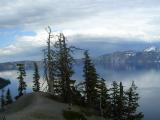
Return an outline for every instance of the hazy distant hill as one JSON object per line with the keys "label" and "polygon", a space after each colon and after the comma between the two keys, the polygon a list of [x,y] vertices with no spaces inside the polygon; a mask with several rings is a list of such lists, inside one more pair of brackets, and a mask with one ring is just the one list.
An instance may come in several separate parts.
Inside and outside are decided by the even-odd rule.
{"label": "hazy distant hill", "polygon": [[[142,51],[132,51],[134,50],[126,51],[120,51],[108,54],[102,55],[93,59],[93,60],[96,65],[96,66],[100,66],[105,67],[109,69],[118,69],[122,70],[137,69],[160,69],[160,49],[157,48],[153,46],[152,46],[148,48],[147,48]],[[17,69],[16,64],[21,63],[25,64],[25,68],[28,69],[33,69],[33,65],[34,61],[17,61],[19,62],[14,62],[0,63],[0,71],[11,70],[15,70]],[[78,59],[74,65],[78,66],[82,66],[83,65],[83,61],[82,59]],[[37,65],[38,63],[39,68],[43,68],[43,62],[41,61],[36,61]]]}
{"label": "hazy distant hill", "polygon": [[25,64],[25,68],[28,70],[29,69],[33,69],[34,65],[33,67],[33,63],[36,62],[41,69],[43,66],[43,62],[41,61],[18,61],[16,62],[12,62],[0,63],[0,71],[11,70],[16,70],[17,68],[17,66],[15,65],[22,63],[20,64]]}
{"label": "hazy distant hill", "polygon": [[108,54],[103,55],[96,58],[94,61],[96,65],[102,65],[112,69],[149,69],[153,68],[156,69],[160,69],[160,50],[157,48],[153,46],[146,49],[142,51],[131,51],[133,50],[128,51],[116,52]]}

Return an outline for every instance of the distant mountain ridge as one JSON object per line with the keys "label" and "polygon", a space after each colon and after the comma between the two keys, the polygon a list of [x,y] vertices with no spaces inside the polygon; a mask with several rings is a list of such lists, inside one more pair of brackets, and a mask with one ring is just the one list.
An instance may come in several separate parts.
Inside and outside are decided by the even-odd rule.
{"label": "distant mountain ridge", "polygon": [[144,52],[160,52],[160,49],[154,46],[150,46],[152,47],[146,47],[148,48],[144,49]]}
{"label": "distant mountain ridge", "polygon": [[134,50],[126,51],[116,52],[108,54],[103,55],[98,57],[94,60],[95,64],[103,65],[109,68],[116,69],[150,69],[154,68],[155,69],[160,69],[160,49],[154,46],[152,46],[147,48],[142,51],[132,51]]}
{"label": "distant mountain ridge", "polygon": [[41,69],[43,66],[43,62],[42,61],[15,61],[17,62],[12,62],[0,63],[0,71],[13,70],[17,70],[17,64],[25,64],[25,69],[30,70],[28,69],[33,69],[34,66],[33,63],[36,62]]}
{"label": "distant mountain ridge", "polygon": [[[160,69],[160,49],[154,46],[152,46],[140,51],[135,51],[131,50],[125,51],[119,51],[102,55],[95,58],[93,58],[93,62],[94,62],[96,66],[100,66],[105,67],[109,69],[123,70],[144,69]],[[0,63],[0,71],[11,70],[17,70],[17,69],[16,65],[19,63],[25,64],[25,68],[28,69],[26,70],[33,69],[33,63],[35,62],[38,64],[39,68],[43,68],[44,64],[43,65],[43,61],[19,61],[15,62],[12,62]],[[83,66],[83,60],[81,59],[77,59],[74,65],[79,66]]]}

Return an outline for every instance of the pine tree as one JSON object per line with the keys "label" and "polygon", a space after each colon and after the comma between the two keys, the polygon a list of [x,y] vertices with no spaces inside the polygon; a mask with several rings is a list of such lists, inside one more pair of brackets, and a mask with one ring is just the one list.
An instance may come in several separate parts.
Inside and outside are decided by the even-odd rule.
{"label": "pine tree", "polygon": [[79,100],[81,105],[83,106],[87,106],[86,99],[86,95],[85,97],[86,93],[85,88],[85,83],[86,82],[82,81],[80,82],[76,85],[76,89],[80,94],[81,95]]}
{"label": "pine tree", "polygon": [[80,105],[84,105],[83,102],[81,93],[78,89],[77,86],[73,86],[72,89],[73,96],[72,100],[75,104]]}
{"label": "pine tree", "polygon": [[36,63],[34,63],[34,68],[33,81],[33,85],[34,83],[33,87],[33,91],[38,92],[40,89],[40,82],[39,81],[40,77],[38,67]]}
{"label": "pine tree", "polygon": [[126,116],[125,112],[126,108],[126,98],[124,90],[122,83],[123,82],[120,82],[119,89],[119,96],[117,109],[118,111],[117,110],[119,120],[125,120],[125,116]]}
{"label": "pine tree", "polygon": [[12,97],[10,91],[10,89],[8,89],[6,95],[6,104],[11,104],[13,102]]}
{"label": "pine tree", "polygon": [[24,69],[24,64],[17,64],[17,65],[19,72],[18,71],[19,75],[17,78],[19,81],[19,88],[18,89],[19,93],[17,97],[19,97],[23,95],[25,93],[23,93],[25,89],[26,91],[26,87],[27,87],[25,80],[24,82],[24,79],[26,75],[25,68]]}
{"label": "pine tree", "polygon": [[[73,91],[72,89],[75,82],[74,80],[71,80],[71,78],[74,72],[72,68],[73,60],[73,58],[71,54],[72,52],[71,47],[68,47],[65,36],[61,32],[60,35],[52,35],[52,32],[50,27],[48,27],[47,33],[48,31],[47,49],[44,50],[44,55],[45,73],[45,77],[48,84],[48,90],[52,95],[57,96],[61,96],[64,102],[66,102],[71,103],[72,99]],[[53,38],[55,38],[55,43],[53,44],[51,40]],[[54,44],[53,45],[53,46],[50,45]]]}
{"label": "pine tree", "polygon": [[89,107],[95,107],[95,106],[97,103],[97,95],[98,97],[97,92],[96,86],[97,88],[97,82],[98,76],[96,72],[96,70],[93,63],[92,62],[88,53],[88,51],[85,51],[84,54],[85,58],[84,56],[84,65],[83,69],[84,75],[83,75],[85,79],[85,88],[86,100]]}
{"label": "pine tree", "polygon": [[73,60],[73,56],[72,58],[71,52],[72,52],[70,47],[67,46],[66,39],[65,37],[61,32],[58,38],[58,41],[56,41],[55,46],[55,57],[56,65],[55,63],[56,71],[56,76],[55,74],[56,78],[54,78],[58,81],[55,89],[59,91],[60,92],[60,96],[64,99],[62,100],[68,103],[71,103],[73,95],[71,85],[72,83],[73,85],[75,81],[72,81],[71,78],[74,72],[72,68]]}
{"label": "pine tree", "polygon": [[5,103],[4,94],[4,90],[2,88],[1,100],[1,108],[3,111]]}
{"label": "pine tree", "polygon": [[105,118],[110,118],[111,110],[111,104],[109,92],[109,88],[108,90],[107,87],[105,83],[105,81],[102,77],[99,81],[98,79],[98,93],[99,95],[98,96],[100,105],[100,109],[101,115],[102,116]]}
{"label": "pine tree", "polygon": [[111,94],[109,95],[111,95],[111,99],[112,111],[111,115],[112,119],[116,120],[120,119],[118,117],[118,107],[119,93],[119,86],[117,82],[115,81],[114,80],[112,86],[111,90]]}
{"label": "pine tree", "polygon": [[127,116],[126,120],[141,120],[143,117],[143,113],[142,112],[138,113],[137,114],[137,109],[139,106],[138,102],[139,98],[139,94],[137,92],[137,87],[133,81],[131,86],[126,93],[127,99],[127,109],[126,110]]}

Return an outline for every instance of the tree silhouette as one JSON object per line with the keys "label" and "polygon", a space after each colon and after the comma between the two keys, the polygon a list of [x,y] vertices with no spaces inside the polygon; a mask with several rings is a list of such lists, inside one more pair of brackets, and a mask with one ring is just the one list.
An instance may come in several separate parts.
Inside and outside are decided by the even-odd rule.
{"label": "tree silhouette", "polygon": [[4,110],[5,101],[4,96],[4,89],[2,89],[1,100],[1,109]]}
{"label": "tree silhouette", "polygon": [[88,53],[88,51],[85,51],[84,54],[84,62],[83,73],[84,73],[83,75],[85,80],[84,85],[85,83],[85,91],[87,103],[89,107],[95,107],[95,106],[97,103],[97,95],[98,97],[96,86],[97,88],[97,82],[98,76],[96,72],[96,70],[93,63],[92,62]]}
{"label": "tree silhouette", "polygon": [[13,102],[12,98],[9,87],[6,94],[6,104],[11,104]]}
{"label": "tree silhouette", "polygon": [[40,81],[39,83],[40,77],[38,67],[38,66],[35,62],[34,64],[34,68],[33,81],[33,91],[38,92],[40,89]]}
{"label": "tree silhouette", "polygon": [[126,110],[125,112],[126,108],[126,98],[123,85],[122,82],[120,82],[119,87],[119,95],[117,109],[117,114],[118,112],[117,116],[119,119],[120,120],[125,120],[126,116],[125,118],[126,114]]}
{"label": "tree silhouette", "polygon": [[44,49],[44,70],[45,78],[47,82],[48,88],[48,92],[49,92],[54,95],[55,95],[54,90],[55,90],[54,86],[55,78],[55,60],[54,60],[55,58],[53,49],[51,47],[52,42],[51,41],[53,37],[51,28],[48,26],[48,28],[46,30],[48,34],[47,45],[47,49]]}
{"label": "tree silhouette", "polygon": [[23,91],[24,93],[24,89],[25,91],[27,86],[25,81],[24,80],[24,79],[26,75],[25,68],[24,69],[24,64],[17,64],[19,76],[16,78],[19,80],[19,84],[18,91],[19,92],[18,97],[22,96],[24,94]]}
{"label": "tree silhouette", "polygon": [[100,109],[101,116],[103,116],[105,118],[110,118],[111,114],[111,102],[110,98],[109,89],[107,87],[105,82],[106,82],[102,77],[99,81],[98,79],[98,86],[97,84],[98,88],[97,86],[98,90],[98,97]]}
{"label": "tree silhouette", "polygon": [[112,111],[111,115],[113,119],[118,119],[118,107],[119,93],[119,86],[117,82],[115,81],[113,81],[111,90],[111,94],[109,95],[111,95],[111,99]]}
{"label": "tree silhouette", "polygon": [[133,81],[131,86],[126,93],[127,99],[127,108],[126,112],[127,114],[127,118],[125,119],[130,120],[139,120],[143,118],[143,113],[142,112],[138,113],[137,114],[137,109],[139,106],[138,102],[139,98],[139,94],[137,92],[137,87],[134,82],[135,81]]}
{"label": "tree silhouette", "polygon": [[72,76],[74,72],[72,68],[73,60],[73,56],[72,58],[71,52],[72,52],[70,47],[67,46],[66,39],[65,37],[61,32],[59,36],[58,35],[58,40],[56,42],[54,48],[55,46],[55,55],[56,65],[55,63],[56,71],[56,80],[58,80],[59,85],[56,87],[60,88],[60,94],[64,101],[70,103],[72,98],[72,91],[71,84],[75,84],[73,83],[76,82],[71,80],[71,76]]}

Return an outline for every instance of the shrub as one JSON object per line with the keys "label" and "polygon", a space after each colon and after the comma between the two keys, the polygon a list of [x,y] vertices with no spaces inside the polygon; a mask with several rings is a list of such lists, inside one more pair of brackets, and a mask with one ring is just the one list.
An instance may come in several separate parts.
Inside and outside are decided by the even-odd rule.
{"label": "shrub", "polygon": [[78,112],[73,111],[69,111],[65,110],[63,112],[63,117],[67,120],[87,120],[84,115]]}

